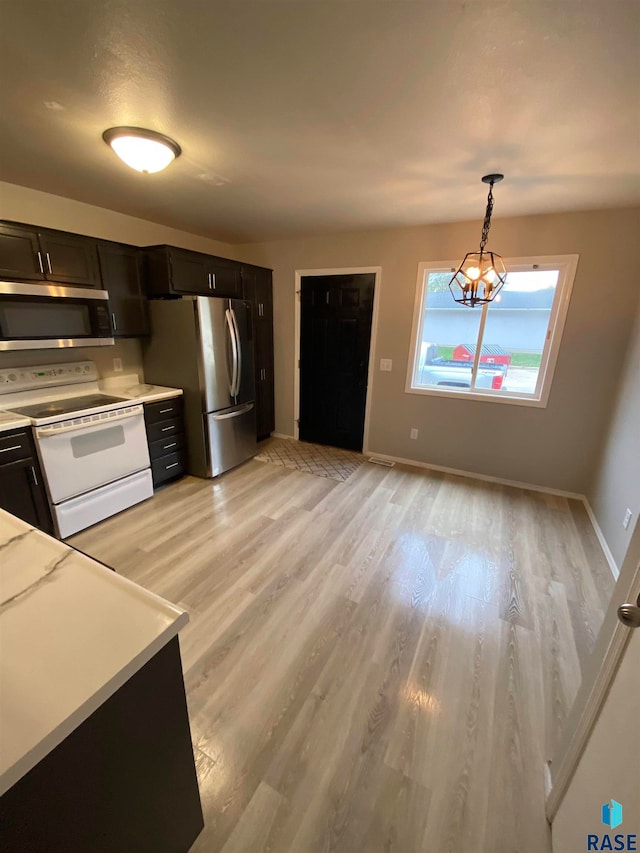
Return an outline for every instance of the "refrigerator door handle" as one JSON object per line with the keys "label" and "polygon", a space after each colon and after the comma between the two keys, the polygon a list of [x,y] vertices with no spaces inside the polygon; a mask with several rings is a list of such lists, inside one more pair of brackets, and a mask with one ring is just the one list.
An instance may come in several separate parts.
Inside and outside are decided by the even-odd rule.
{"label": "refrigerator door handle", "polygon": [[242,370],[242,346],[239,328],[234,308],[229,308],[230,311],[235,332],[236,342],[237,361],[236,382],[233,393],[233,395],[237,397],[239,395],[241,382]]}
{"label": "refrigerator door handle", "polygon": [[254,403],[249,403],[233,411],[225,413],[212,415],[213,420],[218,421],[226,420],[240,416],[250,411],[254,408]]}
{"label": "refrigerator door handle", "polygon": [[236,386],[238,383],[238,366],[239,362],[238,353],[238,340],[236,335],[232,309],[226,308],[225,317],[230,337],[233,361],[232,368],[232,373],[229,384],[230,396],[236,397]]}

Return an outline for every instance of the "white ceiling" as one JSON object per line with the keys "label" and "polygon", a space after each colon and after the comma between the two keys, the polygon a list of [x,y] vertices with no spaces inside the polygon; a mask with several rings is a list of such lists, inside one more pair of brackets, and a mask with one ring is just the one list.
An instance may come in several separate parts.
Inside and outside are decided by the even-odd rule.
{"label": "white ceiling", "polygon": [[[240,242],[330,231],[482,218],[486,190],[479,177],[489,171],[503,171],[507,178],[496,190],[496,215],[629,205],[640,201],[640,0],[418,0],[255,0],[100,0],[0,0],[0,178],[231,242]],[[184,154],[165,172],[145,177],[122,165],[101,139],[103,129],[122,123],[153,128],[178,139]]]}

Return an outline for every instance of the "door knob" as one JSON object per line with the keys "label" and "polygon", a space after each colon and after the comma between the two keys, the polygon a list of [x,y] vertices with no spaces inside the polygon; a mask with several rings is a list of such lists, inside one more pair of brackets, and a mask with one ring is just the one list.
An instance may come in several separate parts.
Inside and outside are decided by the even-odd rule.
{"label": "door knob", "polygon": [[640,627],[640,596],[639,594],[636,604],[624,603],[618,607],[617,613],[619,621],[626,626],[632,628],[636,628]]}

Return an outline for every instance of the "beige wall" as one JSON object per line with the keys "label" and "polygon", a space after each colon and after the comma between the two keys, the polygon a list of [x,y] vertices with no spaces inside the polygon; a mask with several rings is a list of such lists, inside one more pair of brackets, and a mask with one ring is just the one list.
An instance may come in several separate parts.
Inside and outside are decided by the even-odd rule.
{"label": "beige wall", "polygon": [[[151,222],[58,196],[11,184],[0,182],[0,218],[68,231],[141,246],[165,243],[225,257],[234,257],[233,247],[221,242],[194,235]],[[67,351],[47,350],[7,353],[0,353],[0,368],[21,365],[29,365],[51,362],[64,362],[89,359],[95,361],[102,377],[113,375],[113,359],[118,356],[123,362],[123,372],[143,374],[140,341],[121,339],[112,347],[75,348]]]}
{"label": "beige wall", "polygon": [[226,243],[191,234],[155,223],[59,196],[0,181],[0,218],[68,231],[94,237],[139,245],[168,244],[225,257],[235,257],[233,248]]}
{"label": "beige wall", "polygon": [[[616,398],[604,442],[587,496],[618,567],[622,564],[631,536],[631,532],[640,512],[640,311],[638,311],[634,332],[628,349],[625,366],[620,378]],[[627,530],[623,529],[622,521],[627,507],[633,511],[633,517]]]}
{"label": "beige wall", "polygon": [[[481,223],[472,222],[354,233],[236,246],[238,258],[274,268],[276,391],[276,431],[286,434],[293,433],[294,331],[294,274],[297,269],[379,266],[383,269],[375,365],[381,357],[394,359],[392,373],[374,373],[369,450],[488,475],[582,493],[587,489],[613,400],[639,294],[636,277],[628,273],[635,268],[637,236],[640,231],[640,209],[628,209],[496,219],[492,226],[490,245],[506,257],[579,253],[580,261],[549,403],[545,409],[414,395],[404,392],[418,263],[422,261],[456,259],[477,244]],[[419,441],[408,438],[411,426],[419,428]],[[470,442],[470,432],[484,438]]]}

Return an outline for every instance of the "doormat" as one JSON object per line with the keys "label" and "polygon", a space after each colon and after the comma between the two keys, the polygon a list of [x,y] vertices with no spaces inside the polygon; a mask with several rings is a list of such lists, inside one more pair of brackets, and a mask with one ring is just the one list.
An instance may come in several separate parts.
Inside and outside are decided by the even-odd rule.
{"label": "doormat", "polygon": [[262,462],[267,462],[281,466],[298,470],[315,475],[340,481],[345,481],[366,461],[362,454],[352,451],[290,439],[270,438],[259,445],[259,452],[255,459]]}

